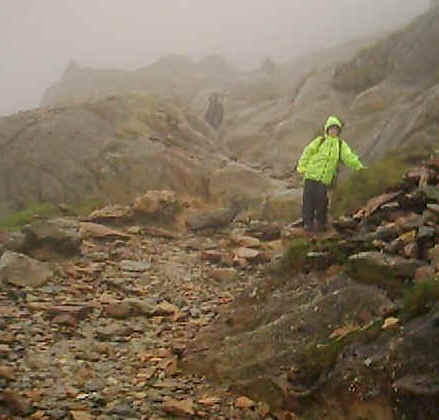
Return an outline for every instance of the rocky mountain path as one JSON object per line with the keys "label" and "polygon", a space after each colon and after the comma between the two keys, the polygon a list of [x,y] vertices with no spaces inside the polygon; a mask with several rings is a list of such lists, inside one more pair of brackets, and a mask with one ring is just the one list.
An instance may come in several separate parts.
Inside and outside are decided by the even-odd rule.
{"label": "rocky mountain path", "polygon": [[82,256],[56,262],[55,278],[41,288],[11,288],[0,295],[0,383],[3,390],[0,418],[65,419],[83,420],[94,419],[126,419],[203,418],[212,419],[269,418],[267,405],[233,395],[209,384],[205,378],[183,374],[179,366],[179,360],[192,343],[200,330],[217,318],[221,308],[260,277],[267,252],[271,257],[279,241],[269,242],[260,251],[261,242],[255,237],[212,231],[206,235],[190,234],[177,235],[163,230],[145,230],[136,226],[116,229],[121,234],[104,238],[90,237],[82,243]]}

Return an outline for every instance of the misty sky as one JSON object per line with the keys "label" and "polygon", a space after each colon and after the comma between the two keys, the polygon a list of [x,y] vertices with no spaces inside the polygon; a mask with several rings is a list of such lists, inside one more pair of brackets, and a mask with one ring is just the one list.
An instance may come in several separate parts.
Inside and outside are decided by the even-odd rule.
{"label": "misty sky", "polygon": [[256,63],[267,54],[283,61],[310,50],[335,45],[343,41],[385,29],[389,25],[399,25],[427,9],[430,0],[195,0],[2,0],[0,19],[0,49],[2,53],[0,67],[0,116],[37,106],[45,88],[59,79],[68,62],[73,58],[81,65],[100,67],[134,68],[149,64],[153,60],[166,53],[181,53],[196,57],[210,53],[220,53],[239,64]]}

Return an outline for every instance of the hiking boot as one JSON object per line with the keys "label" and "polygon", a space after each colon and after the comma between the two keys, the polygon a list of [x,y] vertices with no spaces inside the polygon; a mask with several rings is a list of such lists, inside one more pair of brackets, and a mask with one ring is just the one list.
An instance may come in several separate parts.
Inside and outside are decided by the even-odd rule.
{"label": "hiking boot", "polygon": [[316,223],[315,230],[313,230],[317,233],[323,233],[327,231],[327,226],[326,224]]}

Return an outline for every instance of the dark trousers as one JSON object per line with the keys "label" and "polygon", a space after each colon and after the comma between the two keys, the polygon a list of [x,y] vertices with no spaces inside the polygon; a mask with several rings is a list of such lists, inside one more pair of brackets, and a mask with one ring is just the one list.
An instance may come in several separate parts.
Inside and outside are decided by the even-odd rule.
{"label": "dark trousers", "polygon": [[304,184],[303,195],[303,202],[302,215],[305,228],[312,229],[313,227],[314,220],[317,221],[319,229],[326,229],[328,203],[327,186],[323,183],[312,180],[306,179]]}

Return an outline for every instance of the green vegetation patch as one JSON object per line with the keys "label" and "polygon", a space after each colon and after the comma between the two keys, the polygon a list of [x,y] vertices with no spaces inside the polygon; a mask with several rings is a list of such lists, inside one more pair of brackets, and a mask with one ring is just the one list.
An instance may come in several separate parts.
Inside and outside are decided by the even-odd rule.
{"label": "green vegetation patch", "polygon": [[91,212],[104,206],[104,200],[97,198],[89,198],[77,204],[63,205],[64,210],[64,214],[61,211],[57,206],[52,203],[45,202],[35,203],[31,203],[21,210],[10,214],[1,219],[0,220],[0,231],[17,231],[27,224],[31,223],[39,218],[53,218],[61,216],[66,214],[78,216],[88,216]]}
{"label": "green vegetation patch", "polygon": [[286,251],[280,260],[279,265],[276,271],[280,274],[290,274],[304,269],[306,261],[306,255],[310,252],[312,248],[312,244],[307,240],[302,238],[292,239]]}
{"label": "green vegetation patch", "polygon": [[[334,264],[343,265],[347,262],[348,257],[350,254],[349,250],[341,246],[337,240],[328,239],[315,242],[305,238],[297,238],[290,241],[287,249],[279,261],[273,266],[269,268],[268,273],[281,279],[302,271],[317,270],[324,269]],[[314,256],[310,255],[314,252]]]}
{"label": "green vegetation patch", "polygon": [[21,229],[25,225],[30,223],[38,217],[45,217],[47,218],[52,217],[59,216],[60,212],[57,207],[50,203],[34,203],[29,205],[24,209],[17,212],[9,215],[0,220],[0,231],[15,231]]}

